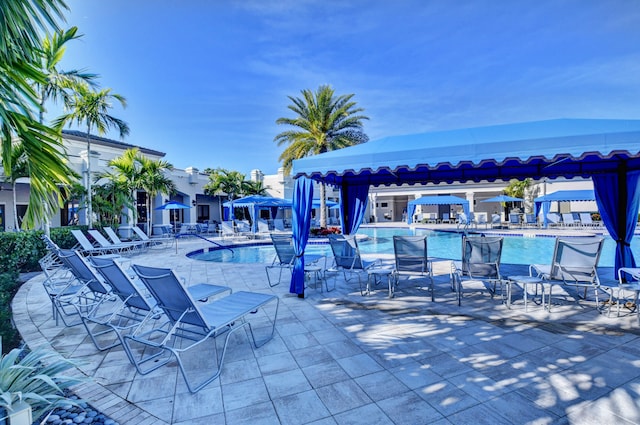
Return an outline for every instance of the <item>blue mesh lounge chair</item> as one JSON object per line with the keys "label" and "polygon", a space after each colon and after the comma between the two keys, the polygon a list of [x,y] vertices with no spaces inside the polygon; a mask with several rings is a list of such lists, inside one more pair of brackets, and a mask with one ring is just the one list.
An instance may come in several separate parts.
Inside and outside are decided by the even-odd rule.
{"label": "blue mesh lounge chair", "polygon": [[429,287],[431,294],[431,300],[434,301],[434,283],[432,275],[432,264],[427,255],[427,236],[393,236],[395,264],[395,270],[396,284],[400,276],[406,276],[409,278],[413,276],[422,277],[426,277],[429,281]]}
{"label": "blue mesh lounge chair", "polygon": [[453,261],[452,265],[451,280],[453,289],[456,291],[458,299],[458,305],[461,305],[462,293],[462,282],[466,280],[477,280],[493,284],[493,289],[490,291],[493,298],[498,282],[502,286],[503,281],[500,274],[500,263],[504,237],[464,236],[462,244],[462,261]]}
{"label": "blue mesh lounge chair", "polygon": [[584,298],[586,298],[588,288],[594,288],[596,307],[599,307],[598,300],[598,293],[600,285],[597,268],[604,241],[602,237],[583,237],[565,238],[557,237],[551,264],[534,264],[530,266],[530,275],[543,279],[545,284],[549,285],[548,306],[550,310],[551,304],[552,290],[554,285],[562,285],[579,289],[584,288]]}
{"label": "blue mesh lounge chair", "polygon": [[[255,348],[261,346],[273,337],[279,304],[279,297],[273,295],[242,291],[202,304],[196,302],[171,270],[133,265],[133,269],[156,300],[158,306],[168,319],[165,325],[147,330],[140,329],[132,334],[125,335],[124,340],[130,353],[135,353],[135,345],[143,346],[142,357],[134,362],[139,373],[146,374],[168,363],[174,356],[190,392],[195,393],[217,378],[221,372],[228,343],[231,335],[241,329],[249,328]],[[197,352],[216,361],[216,366],[211,374],[202,378],[203,371],[200,365],[196,374],[200,383],[195,383],[194,377],[190,377],[188,371],[188,362],[183,361],[183,355],[196,349],[211,337],[214,355],[209,351]],[[265,314],[260,315],[272,322],[269,335],[258,343],[253,328],[248,319],[269,303],[275,303],[275,313],[270,317]],[[220,355],[218,353],[216,338],[225,335]],[[202,347],[210,349],[208,345]]]}

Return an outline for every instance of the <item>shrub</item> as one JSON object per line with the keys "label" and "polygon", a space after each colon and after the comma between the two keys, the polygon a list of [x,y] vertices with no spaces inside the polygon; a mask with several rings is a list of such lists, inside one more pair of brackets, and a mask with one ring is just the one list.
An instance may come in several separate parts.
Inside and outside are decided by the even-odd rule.
{"label": "shrub", "polygon": [[69,399],[65,396],[65,390],[83,380],[64,376],[65,372],[73,368],[73,363],[62,358],[54,359],[57,354],[41,350],[35,350],[30,352],[20,349],[14,349],[0,358],[0,406],[11,411],[15,403],[23,401],[29,404],[32,408],[34,418],[38,418],[47,412],[63,405],[78,405],[77,401]]}
{"label": "shrub", "polygon": [[330,234],[340,234],[342,230],[338,227],[330,227],[328,228],[312,228],[309,233],[313,236],[326,236]]}
{"label": "shrub", "polygon": [[19,287],[18,277],[17,273],[0,273],[0,339],[4,342],[4,346],[9,350],[18,347],[21,342],[20,336],[16,329],[12,326],[12,314],[10,304],[12,299]]}

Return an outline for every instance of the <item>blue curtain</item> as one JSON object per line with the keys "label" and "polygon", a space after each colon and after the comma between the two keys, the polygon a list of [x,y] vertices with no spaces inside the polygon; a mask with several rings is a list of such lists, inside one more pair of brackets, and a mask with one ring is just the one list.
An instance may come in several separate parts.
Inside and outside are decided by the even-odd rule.
{"label": "blue curtain", "polygon": [[304,253],[308,240],[311,222],[311,215],[313,196],[313,181],[305,177],[300,177],[295,181],[294,188],[292,210],[292,219],[293,241],[294,249],[296,254],[289,293],[304,294]]}
{"label": "blue curtain", "polygon": [[349,235],[356,233],[365,215],[368,202],[368,197],[369,185],[350,185],[344,184],[341,188],[341,200],[340,209],[342,234]]}
{"label": "blue curtain", "polygon": [[535,217],[538,217],[541,208],[542,206],[543,218],[543,227],[547,229],[548,223],[547,214],[549,213],[551,201],[541,201],[539,202],[535,202],[534,207],[535,205],[534,212]]}
{"label": "blue curtain", "polygon": [[415,213],[416,207],[416,205],[412,204],[408,204],[407,213],[407,224],[411,224],[413,221],[413,217]]}
{"label": "blue curtain", "polygon": [[603,222],[611,236],[616,242],[614,278],[617,278],[617,270],[622,267],[636,267],[636,263],[630,247],[636,225],[640,203],[640,171],[627,172],[622,168],[618,174],[598,175],[592,177],[594,184],[597,205]]}
{"label": "blue curtain", "polygon": [[275,206],[271,206],[273,207],[270,207],[270,213],[271,219],[275,219],[277,215],[279,207]]}

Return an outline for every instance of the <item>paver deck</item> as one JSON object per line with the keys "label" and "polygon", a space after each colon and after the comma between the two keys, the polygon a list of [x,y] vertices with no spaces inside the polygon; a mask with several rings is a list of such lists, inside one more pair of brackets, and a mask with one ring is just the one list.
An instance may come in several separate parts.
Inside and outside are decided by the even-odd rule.
{"label": "paver deck", "polygon": [[[221,377],[196,394],[190,394],[174,362],[147,375],[138,374],[120,347],[98,352],[82,326],[67,328],[56,325],[51,316],[51,307],[38,275],[22,286],[13,303],[15,324],[30,347],[46,346],[77,362],[77,373],[90,379],[73,390],[102,412],[122,424],[388,424],[607,424],[640,423],[640,328],[636,315],[624,310],[625,316],[599,314],[592,299],[555,305],[551,313],[532,303],[525,313],[521,291],[514,290],[512,309],[507,309],[498,296],[492,298],[482,282],[466,282],[462,307],[458,307],[449,285],[449,262],[436,262],[436,300],[432,303],[426,291],[401,281],[394,299],[387,298],[387,286],[381,284],[370,296],[361,297],[357,282],[338,280],[336,290],[329,293],[308,287],[304,300],[288,294],[288,282],[270,289],[263,264],[227,264],[202,262],[186,258],[184,253],[206,246],[203,241],[180,241],[178,255],[173,249],[153,251],[131,258],[137,264],[174,268],[189,284],[205,282],[227,285],[235,289],[277,294],[281,300],[274,339],[256,350],[242,331],[231,340]],[[527,274],[526,266],[503,265],[502,275]],[[190,361],[198,363],[207,352],[203,350]],[[602,270],[603,279],[611,278],[612,270]]]}

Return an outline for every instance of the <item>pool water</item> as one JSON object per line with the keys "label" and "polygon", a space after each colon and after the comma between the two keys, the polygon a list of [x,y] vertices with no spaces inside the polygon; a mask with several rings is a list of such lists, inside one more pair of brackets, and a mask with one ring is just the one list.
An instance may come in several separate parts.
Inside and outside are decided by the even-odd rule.
{"label": "pool water", "polygon": [[[446,259],[460,260],[461,254],[461,235],[457,233],[417,229],[395,228],[361,228],[357,234],[366,235],[370,238],[358,242],[362,254],[393,254],[393,235],[427,235],[428,253],[430,257]],[[507,264],[520,264],[525,265],[550,261],[554,251],[555,237],[535,237],[505,236],[501,262]],[[189,255],[194,259],[217,262],[246,263],[271,263],[275,256],[275,251],[271,245],[259,245],[257,246],[234,247],[233,252],[227,249],[216,250]],[[615,242],[608,236],[605,241],[599,264],[603,267],[614,267],[614,252]],[[329,244],[308,244],[305,253],[312,254],[331,255]],[[632,242],[631,247],[636,259],[640,251],[640,237],[635,237]]]}

